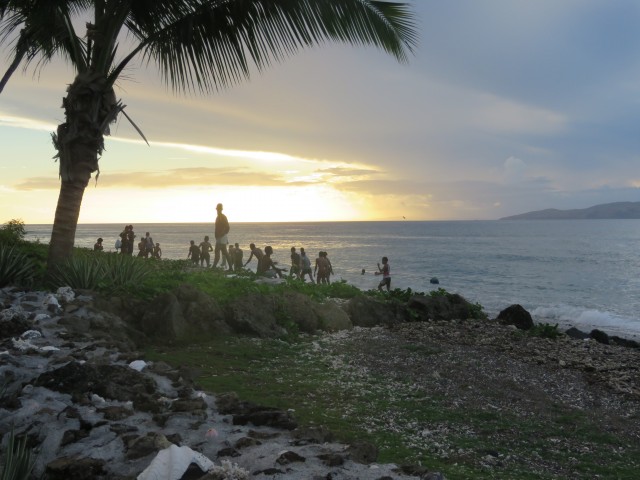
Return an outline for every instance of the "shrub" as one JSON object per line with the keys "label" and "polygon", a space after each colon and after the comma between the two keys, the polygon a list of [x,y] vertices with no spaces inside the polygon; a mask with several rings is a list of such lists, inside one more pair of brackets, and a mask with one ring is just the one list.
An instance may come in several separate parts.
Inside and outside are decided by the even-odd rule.
{"label": "shrub", "polygon": [[19,219],[13,219],[3,225],[0,229],[0,243],[11,245],[17,244],[23,240],[26,233],[24,226],[24,222]]}
{"label": "shrub", "polygon": [[527,332],[530,336],[534,336],[544,338],[555,339],[562,335],[558,328],[558,324],[553,325],[546,323],[536,324]]}
{"label": "shrub", "polygon": [[32,260],[12,246],[0,244],[0,288],[12,284],[29,286],[33,282],[36,269],[35,265]]}

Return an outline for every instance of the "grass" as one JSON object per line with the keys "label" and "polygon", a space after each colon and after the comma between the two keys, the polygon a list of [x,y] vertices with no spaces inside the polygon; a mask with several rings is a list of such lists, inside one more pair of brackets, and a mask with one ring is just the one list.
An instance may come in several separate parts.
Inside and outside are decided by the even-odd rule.
{"label": "grass", "polygon": [[[450,479],[479,478],[515,479],[596,478],[636,478],[640,455],[640,447],[629,439],[613,435],[586,413],[550,404],[543,419],[532,416],[521,416],[485,408],[471,408],[455,405],[446,395],[432,395],[409,377],[397,375],[392,378],[372,374],[350,360],[350,352],[339,347],[331,348],[324,344],[326,337],[299,337],[291,343],[282,340],[230,337],[179,349],[149,350],[146,358],[189,367],[196,373],[198,384],[204,389],[215,393],[236,392],[240,398],[263,405],[294,410],[294,415],[301,425],[323,425],[335,433],[339,441],[347,443],[356,439],[370,440],[380,448],[379,462],[405,464],[421,464],[442,472]],[[565,445],[575,445],[577,437],[581,450],[569,449]],[[426,362],[433,352],[421,351]],[[493,459],[498,463],[491,466],[482,465]]]}

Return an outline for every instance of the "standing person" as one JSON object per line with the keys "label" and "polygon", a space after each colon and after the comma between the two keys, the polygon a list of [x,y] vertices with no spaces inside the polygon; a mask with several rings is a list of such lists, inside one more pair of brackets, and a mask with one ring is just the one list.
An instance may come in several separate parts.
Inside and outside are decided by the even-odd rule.
{"label": "standing person", "polygon": [[128,254],[128,226],[125,226],[123,231],[119,234],[120,240],[120,246],[121,250],[120,253],[123,254]]}
{"label": "standing person", "polygon": [[162,251],[159,243],[156,243],[153,252],[153,258],[156,259],[161,259],[162,255]]}
{"label": "standing person", "polygon": [[215,222],[215,240],[216,238],[215,246],[213,268],[216,268],[219,260],[221,252],[226,261],[229,266],[229,271],[231,271],[231,261],[230,261],[227,249],[228,240],[227,236],[230,230],[229,222],[226,216],[222,212],[224,206],[220,203],[216,205],[217,216]]}
{"label": "standing person", "polygon": [[386,286],[387,291],[390,291],[391,277],[390,271],[390,267],[387,256],[382,257],[382,262],[383,266],[381,267],[379,262],[377,265],[379,270],[375,272],[375,275],[384,275],[378,286],[378,291],[383,291],[383,287]]}
{"label": "standing person", "polygon": [[188,254],[187,259],[191,259],[192,263],[197,266],[199,264],[200,248],[196,245],[195,244],[194,240],[191,240]]}
{"label": "standing person", "polygon": [[100,251],[100,252],[104,250],[103,244],[103,240],[102,238],[98,238],[96,243],[94,245],[94,251]]}
{"label": "standing person", "polygon": [[260,262],[264,255],[261,249],[257,247],[254,243],[250,243],[250,249],[251,253],[250,256],[247,261],[244,265],[245,268],[247,265],[252,259],[254,255],[258,262],[258,267],[260,264]]}
{"label": "standing person", "polygon": [[207,269],[210,265],[210,252],[214,250],[209,240],[209,236],[205,236],[203,242],[201,242],[199,246],[200,250],[200,266],[204,266],[205,261],[206,263]]}
{"label": "standing person", "polygon": [[329,264],[324,252],[320,251],[315,264],[314,271],[314,275],[316,275],[316,283],[319,284],[323,283],[328,283],[329,269]]}
{"label": "standing person", "polygon": [[147,233],[146,231],[144,240],[145,242],[145,250],[144,257],[148,259],[150,255],[153,256],[154,242],[148,231]]}
{"label": "standing person", "polygon": [[138,242],[138,252],[137,257],[139,257],[140,258],[145,256],[146,252],[146,243],[144,238]]}
{"label": "standing person", "polygon": [[333,275],[334,273],[333,271],[331,262],[329,258],[328,257],[328,252],[325,251],[324,253],[324,257],[328,265],[328,269],[326,278],[327,280],[327,284],[330,284],[330,275]]}
{"label": "standing person", "polygon": [[302,246],[300,249],[300,277],[303,282],[305,281],[305,275],[309,274],[308,275],[311,281],[311,283],[315,283],[312,273],[311,268],[311,264],[310,260],[306,254],[304,249]]}
{"label": "standing person", "polygon": [[243,266],[243,250],[239,247],[239,243],[235,243],[234,255],[232,259],[234,262],[234,268],[236,271],[240,270]]}
{"label": "standing person", "polygon": [[[123,252],[121,252],[131,256],[133,253],[134,243],[136,236],[134,232],[133,227],[132,225],[128,225],[125,229],[126,244],[127,246],[126,252],[124,250],[124,244],[123,247]],[[123,244],[125,243],[123,240]]]}
{"label": "standing person", "polygon": [[290,277],[295,276],[300,280],[300,272],[301,268],[300,267],[301,256],[296,251],[296,247],[291,247],[291,262]]}

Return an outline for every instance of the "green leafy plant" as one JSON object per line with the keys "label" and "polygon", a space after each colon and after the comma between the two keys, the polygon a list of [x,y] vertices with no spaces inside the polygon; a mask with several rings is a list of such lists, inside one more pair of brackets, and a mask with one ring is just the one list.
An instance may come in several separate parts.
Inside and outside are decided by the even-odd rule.
{"label": "green leafy plant", "polygon": [[21,439],[17,440],[13,428],[9,434],[7,446],[2,456],[0,475],[0,480],[26,480],[30,477],[35,461],[31,448],[27,448],[27,439],[25,435]]}
{"label": "green leafy plant", "polygon": [[530,329],[526,332],[531,336],[534,336],[544,338],[555,339],[562,335],[558,328],[558,324],[553,325],[546,323],[536,324]]}
{"label": "green leafy plant", "polygon": [[24,222],[19,219],[13,219],[1,226],[0,229],[0,245],[1,243],[12,245],[23,241],[24,237],[26,233],[24,226]]}
{"label": "green leafy plant", "polygon": [[92,252],[87,253],[78,253],[69,259],[61,263],[50,275],[50,281],[55,287],[66,286],[73,288],[96,290],[112,290],[140,283],[149,272],[148,261],[142,260],[124,255],[112,254],[100,254],[96,255]]}
{"label": "green leafy plant", "polygon": [[23,285],[31,285],[33,281],[35,272],[35,265],[32,260],[15,248],[4,244],[0,244],[0,288],[10,284]]}

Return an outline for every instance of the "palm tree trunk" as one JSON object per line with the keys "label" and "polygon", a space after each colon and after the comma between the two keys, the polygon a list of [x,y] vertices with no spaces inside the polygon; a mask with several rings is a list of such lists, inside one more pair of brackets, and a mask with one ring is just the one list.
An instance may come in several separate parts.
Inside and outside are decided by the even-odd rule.
{"label": "palm tree trunk", "polygon": [[113,90],[100,74],[77,74],[75,81],[68,89],[68,94],[63,100],[66,121],[58,127],[57,132],[52,136],[60,166],[61,185],[49,249],[47,268],[49,272],[58,264],[72,255],[77,224],[84,192],[94,172],[98,171],[98,160],[103,150],[104,134],[108,132],[108,124],[116,117],[118,107]]}
{"label": "palm tree trunk", "polygon": [[52,268],[63,260],[71,256],[75,238],[75,234],[84,192],[87,182],[77,181],[62,181],[56,210],[48,256],[48,269],[50,272]]}

